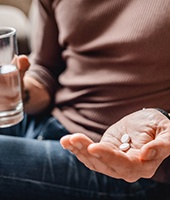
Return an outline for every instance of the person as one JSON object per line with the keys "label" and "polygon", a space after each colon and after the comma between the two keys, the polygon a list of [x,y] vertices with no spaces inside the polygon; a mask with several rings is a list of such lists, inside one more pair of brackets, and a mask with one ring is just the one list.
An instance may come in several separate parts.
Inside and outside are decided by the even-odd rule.
{"label": "person", "polygon": [[[64,200],[111,199],[127,200],[142,199],[148,200],[164,198],[164,200],[169,199],[169,180],[167,167],[169,159],[169,122],[166,116],[154,108],[160,108],[170,113],[169,100],[170,95],[169,86],[170,77],[169,68],[170,61],[169,56],[170,45],[169,26],[170,20],[169,16],[170,6],[169,0],[146,1],[134,0],[83,1],[34,0],[36,11],[36,23],[33,28],[32,51],[28,61],[26,56],[18,56],[18,67],[21,73],[25,114],[23,121],[15,126],[0,129],[0,199],[60,199]],[[131,139],[131,147],[127,152],[117,151],[121,135],[127,133]],[[147,154],[152,147],[158,151],[157,157],[150,159]],[[105,166],[106,160],[110,163],[109,167]],[[68,151],[62,148],[65,147],[73,152]]]}

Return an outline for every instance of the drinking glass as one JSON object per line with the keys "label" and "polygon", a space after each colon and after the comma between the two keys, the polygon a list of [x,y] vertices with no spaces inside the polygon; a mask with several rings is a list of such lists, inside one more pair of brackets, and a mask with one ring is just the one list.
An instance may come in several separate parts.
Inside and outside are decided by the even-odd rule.
{"label": "drinking glass", "polygon": [[16,63],[16,59],[18,52],[17,42],[16,35],[16,31],[14,28],[10,27],[0,27],[0,128],[7,127],[14,125],[20,122],[23,118],[23,105],[21,91],[21,83],[19,71],[17,68]]}

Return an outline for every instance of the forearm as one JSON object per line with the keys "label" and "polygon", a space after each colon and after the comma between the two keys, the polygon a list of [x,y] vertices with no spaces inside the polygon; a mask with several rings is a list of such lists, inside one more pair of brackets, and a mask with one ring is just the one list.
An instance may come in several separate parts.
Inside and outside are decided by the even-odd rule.
{"label": "forearm", "polygon": [[42,111],[48,107],[50,103],[50,97],[48,93],[45,89],[42,84],[41,84],[36,80],[30,77],[26,76],[24,78],[24,90],[25,90],[27,94],[25,94],[26,96],[23,95],[23,99],[25,99],[24,104],[24,109],[26,113],[31,114],[36,114]]}

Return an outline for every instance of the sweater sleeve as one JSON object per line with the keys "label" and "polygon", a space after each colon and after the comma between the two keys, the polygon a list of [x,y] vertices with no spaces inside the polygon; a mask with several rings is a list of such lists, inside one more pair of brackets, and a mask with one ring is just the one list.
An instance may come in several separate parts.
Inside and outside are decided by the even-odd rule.
{"label": "sweater sleeve", "polygon": [[32,51],[30,57],[31,65],[28,71],[27,70],[27,75],[32,77],[34,78],[42,84],[43,84],[51,96],[54,96],[57,86],[58,81],[57,80],[58,76],[64,68],[65,64],[64,64],[62,59],[61,56],[62,49],[58,42],[58,29],[57,24],[55,18],[55,13],[52,6],[53,1],[45,0],[34,0],[35,15],[33,20],[32,29],[32,39],[31,37],[32,45]]}

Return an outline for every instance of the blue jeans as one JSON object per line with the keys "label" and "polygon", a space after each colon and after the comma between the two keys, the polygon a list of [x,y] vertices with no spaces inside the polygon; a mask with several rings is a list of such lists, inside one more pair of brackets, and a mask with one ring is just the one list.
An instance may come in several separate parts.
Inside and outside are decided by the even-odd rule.
{"label": "blue jeans", "polygon": [[10,128],[4,128],[0,129],[0,199],[5,200],[33,200],[37,199],[46,200],[113,200],[147,200],[158,199],[169,200],[170,198],[169,186],[160,184],[153,181],[152,180],[142,179],[134,183],[128,183],[122,180],[114,179],[96,172],[87,169],[83,164],[79,162],[75,156],[68,151],[63,149],[58,140],[63,136],[70,133],[53,117],[49,115],[44,117],[40,116],[35,117],[26,115],[24,119],[21,123]]}

